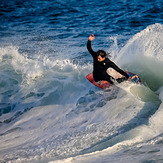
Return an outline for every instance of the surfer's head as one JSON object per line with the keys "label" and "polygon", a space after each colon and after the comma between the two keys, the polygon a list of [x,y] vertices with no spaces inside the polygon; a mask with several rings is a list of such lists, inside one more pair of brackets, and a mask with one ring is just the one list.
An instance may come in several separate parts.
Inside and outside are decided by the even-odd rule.
{"label": "surfer's head", "polygon": [[99,62],[101,62],[105,60],[107,54],[106,53],[104,50],[98,50],[97,53],[97,57]]}

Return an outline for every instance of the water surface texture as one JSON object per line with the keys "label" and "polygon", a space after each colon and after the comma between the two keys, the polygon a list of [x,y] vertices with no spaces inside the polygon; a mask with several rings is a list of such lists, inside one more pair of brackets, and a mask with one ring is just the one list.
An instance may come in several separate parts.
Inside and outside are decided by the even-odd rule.
{"label": "water surface texture", "polygon": [[[163,120],[163,78],[162,74],[163,66],[163,0],[144,0],[140,1],[134,0],[130,1],[124,0],[105,1],[101,0],[81,0],[77,1],[73,0],[37,0],[33,1],[29,0],[1,0],[0,5],[0,163],[43,163],[47,162],[52,163],[101,163],[105,162],[118,163],[130,163],[131,161],[135,163],[159,163],[163,162],[163,130],[162,126]],[[93,33],[96,39],[92,41],[92,46],[95,51],[102,49],[110,53],[112,60],[123,69],[138,74],[143,81],[142,85],[131,84],[130,82],[125,82],[117,86],[113,86],[106,90],[102,90],[94,86],[86,79],[86,75],[92,71],[92,58],[87,50],[86,46],[89,35]]]}

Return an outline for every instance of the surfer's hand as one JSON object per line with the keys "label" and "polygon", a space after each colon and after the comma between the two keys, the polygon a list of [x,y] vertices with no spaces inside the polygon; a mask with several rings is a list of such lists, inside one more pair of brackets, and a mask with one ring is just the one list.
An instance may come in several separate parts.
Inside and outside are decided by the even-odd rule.
{"label": "surfer's hand", "polygon": [[91,41],[95,39],[94,35],[92,33],[89,37],[89,41]]}
{"label": "surfer's hand", "polygon": [[133,77],[129,77],[130,81],[131,80],[135,78],[138,78],[138,76],[136,75],[131,76]]}

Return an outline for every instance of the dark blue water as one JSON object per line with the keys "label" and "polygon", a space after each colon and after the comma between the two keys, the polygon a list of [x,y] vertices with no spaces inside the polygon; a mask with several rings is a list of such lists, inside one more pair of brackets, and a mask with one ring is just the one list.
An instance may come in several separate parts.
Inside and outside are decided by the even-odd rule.
{"label": "dark blue water", "polygon": [[[142,30],[148,26],[152,24],[158,23],[162,23],[163,11],[163,3],[161,0],[149,1],[145,0],[141,1],[126,1],[122,0],[114,1],[86,1],[88,0],[80,1],[72,1],[74,0],[66,1],[28,1],[30,0],[25,1],[13,0],[15,1],[2,0],[0,6],[0,29],[1,43],[10,43],[18,45],[24,50],[27,51],[33,50],[34,51],[42,50],[47,47],[48,41],[52,44],[47,51],[52,51],[51,54],[55,52],[54,45],[60,50],[67,49],[73,49],[77,47],[81,47],[85,48],[85,43],[88,37],[93,32],[97,37],[101,38],[99,42],[99,46],[103,47],[108,46],[108,42],[106,46],[106,37],[118,35],[126,36],[126,39],[132,35]],[[124,41],[119,38],[117,42],[122,45]],[[40,46],[41,43],[42,49]],[[73,53],[73,50],[70,52]]]}
{"label": "dark blue water", "polygon": [[[162,104],[160,104],[163,96],[162,91],[162,76],[156,75],[155,71],[162,73],[162,61],[163,1],[161,0],[113,0],[104,1],[102,0],[34,0],[1,0],[0,3],[0,141],[0,162],[30,162],[34,161],[39,162],[46,162],[66,158],[73,156],[81,155],[86,156],[81,152],[86,151],[86,152],[102,150],[113,146],[113,155],[109,152],[105,154],[103,160],[100,154],[93,154],[92,158],[86,158],[86,160],[79,158],[72,160],[73,163],[78,162],[117,162],[122,158],[125,163],[129,155],[130,163],[135,158],[135,162],[139,162],[139,157],[142,162],[149,162],[162,160],[162,121]],[[120,89],[116,88],[106,91],[102,91],[96,88],[87,81],[85,76],[92,71],[92,59],[87,50],[86,45],[89,35],[93,33],[95,35],[95,39],[92,44],[94,50],[103,49],[111,53],[113,59],[120,57],[120,59],[129,70],[138,73],[142,80],[149,90],[145,88],[135,88],[129,93],[124,92]],[[120,150],[120,155],[116,159],[116,150]],[[140,143],[142,152],[135,144]],[[122,143],[122,148],[116,144]],[[124,140],[129,141],[129,143],[123,143]],[[157,59],[161,62],[152,62]],[[149,155],[152,154],[153,160]],[[140,98],[136,97],[140,94]],[[130,95],[132,92],[134,96]],[[130,145],[130,138],[132,142]]]}

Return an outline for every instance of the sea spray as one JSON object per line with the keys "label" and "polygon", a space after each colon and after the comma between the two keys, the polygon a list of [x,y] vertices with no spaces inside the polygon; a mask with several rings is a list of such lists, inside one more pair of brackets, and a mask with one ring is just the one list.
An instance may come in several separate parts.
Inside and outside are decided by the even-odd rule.
{"label": "sea spray", "polygon": [[151,89],[156,92],[163,84],[163,76],[161,75],[163,67],[163,58],[162,54],[163,44],[163,35],[162,33],[163,29],[163,25],[159,24],[155,24],[148,27],[142,31],[138,33],[132,38],[128,41],[128,42],[120,52],[118,58],[117,56],[116,62],[128,70],[139,75],[143,82],[145,84]]}

